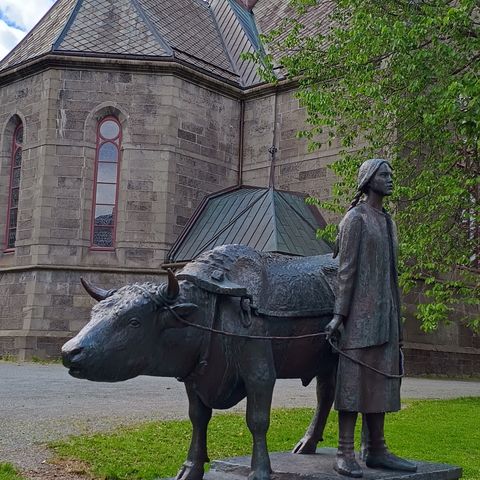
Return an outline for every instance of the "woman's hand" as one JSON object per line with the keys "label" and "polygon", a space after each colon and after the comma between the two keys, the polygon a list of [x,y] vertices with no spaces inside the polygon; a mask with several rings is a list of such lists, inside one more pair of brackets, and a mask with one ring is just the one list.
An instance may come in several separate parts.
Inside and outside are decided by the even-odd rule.
{"label": "woman's hand", "polygon": [[335,314],[333,318],[327,325],[324,330],[327,335],[326,336],[327,340],[331,339],[333,337],[337,336],[339,327],[342,325],[344,318],[343,316],[339,314]]}

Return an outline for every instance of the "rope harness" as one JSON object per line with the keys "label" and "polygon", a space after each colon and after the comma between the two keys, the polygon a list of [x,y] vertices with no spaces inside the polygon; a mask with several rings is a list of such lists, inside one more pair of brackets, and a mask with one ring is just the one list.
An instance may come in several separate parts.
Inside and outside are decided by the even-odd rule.
{"label": "rope harness", "polygon": [[[404,377],[404,373],[398,374],[390,374],[377,369],[365,363],[360,360],[354,358],[343,351],[336,346],[332,338],[326,339],[330,345],[335,352],[353,362],[366,368],[387,378],[392,379],[400,379]],[[403,373],[403,354],[400,348],[401,362],[401,370]]]}
{"label": "rope harness", "polygon": [[[206,332],[218,334],[223,336],[250,339],[253,340],[281,340],[283,341],[316,338],[329,335],[327,332],[321,332],[309,334],[293,336],[273,336],[251,335],[229,332],[208,327],[190,322],[178,315],[168,303],[166,303],[162,306],[169,311],[180,323]],[[347,359],[389,379],[399,379],[403,378],[404,374],[390,374],[377,369],[349,355],[340,349],[332,337],[326,339],[335,352]],[[403,355],[401,352],[402,366],[401,370],[403,373]]]}

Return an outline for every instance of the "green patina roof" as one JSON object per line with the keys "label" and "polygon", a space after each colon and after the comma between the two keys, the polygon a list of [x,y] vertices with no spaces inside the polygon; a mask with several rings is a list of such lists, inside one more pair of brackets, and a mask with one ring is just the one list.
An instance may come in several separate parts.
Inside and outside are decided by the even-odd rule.
{"label": "green patina roof", "polygon": [[209,196],[199,207],[168,254],[167,262],[183,262],[192,260],[202,252],[223,244],[241,244],[250,246],[260,251],[273,252],[301,256],[319,255],[332,252],[331,247],[323,240],[316,238],[316,229],[325,227],[325,222],[316,207],[307,205],[305,199],[307,195],[299,193],[280,191],[274,189],[242,186]]}

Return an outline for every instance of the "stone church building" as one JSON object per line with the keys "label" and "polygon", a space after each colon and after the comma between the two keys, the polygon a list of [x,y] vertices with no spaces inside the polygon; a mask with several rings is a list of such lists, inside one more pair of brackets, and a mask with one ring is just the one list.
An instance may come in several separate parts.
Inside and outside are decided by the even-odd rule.
{"label": "stone church building", "polygon": [[[237,185],[269,186],[271,147],[276,147],[275,183],[278,189],[308,193],[327,199],[334,178],[326,167],[341,151],[336,144],[309,153],[306,142],[295,137],[306,115],[294,96],[295,85],[284,80],[275,86],[262,82],[253,63],[243,59],[242,52],[261,52],[260,33],[269,31],[289,13],[285,0],[59,0],[15,49],[0,62],[0,227],[2,246],[0,254],[0,354],[25,358],[57,356],[61,345],[87,322],[92,303],[79,284],[82,276],[107,288],[137,281],[160,280],[168,252],[201,201],[208,195]],[[443,362],[444,370],[453,362],[454,372],[467,373],[480,369],[480,342],[459,325],[443,330],[435,338],[422,335],[414,323],[407,330],[411,370],[420,371]],[[311,20],[326,16],[326,7],[319,6]]]}

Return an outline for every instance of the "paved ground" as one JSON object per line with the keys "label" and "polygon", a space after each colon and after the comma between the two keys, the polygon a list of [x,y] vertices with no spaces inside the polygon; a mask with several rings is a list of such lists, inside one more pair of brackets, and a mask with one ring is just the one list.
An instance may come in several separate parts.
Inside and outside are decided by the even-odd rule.
{"label": "paved ground", "polygon": [[[69,376],[66,369],[60,365],[19,364],[0,362],[0,461],[11,462],[25,469],[36,469],[48,456],[48,451],[41,445],[46,442],[72,435],[108,429],[144,420],[186,418],[187,406],[183,385],[174,379],[142,377],[116,384],[107,384],[76,380]],[[402,394],[404,398],[452,398],[462,396],[480,396],[480,382],[465,382],[408,378],[404,381]],[[315,406],[315,388],[313,384],[306,388],[302,387],[299,380],[282,380],[277,382],[274,396],[274,406]],[[243,401],[235,409],[244,411]]]}

